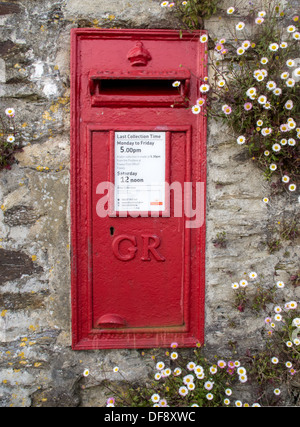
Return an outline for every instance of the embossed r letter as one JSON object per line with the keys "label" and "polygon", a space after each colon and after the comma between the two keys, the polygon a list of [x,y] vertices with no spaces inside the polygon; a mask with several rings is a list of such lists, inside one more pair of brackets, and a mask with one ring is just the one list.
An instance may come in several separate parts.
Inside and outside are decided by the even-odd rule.
{"label": "embossed r letter", "polygon": [[[165,259],[157,250],[157,249],[160,245],[161,241],[159,237],[155,235],[149,234],[142,234],[141,236],[143,240],[143,254],[141,258],[142,261],[150,261],[151,259],[149,255],[150,251],[154,257],[157,261],[165,261]],[[152,241],[150,244],[150,239],[152,239]]]}

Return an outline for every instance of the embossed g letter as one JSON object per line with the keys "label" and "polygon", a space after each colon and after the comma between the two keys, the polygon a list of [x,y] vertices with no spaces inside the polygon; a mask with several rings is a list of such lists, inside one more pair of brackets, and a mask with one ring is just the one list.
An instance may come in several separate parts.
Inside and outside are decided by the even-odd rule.
{"label": "embossed g letter", "polygon": [[[132,260],[135,256],[137,249],[137,240],[135,236],[122,234],[114,238],[112,245],[113,252],[117,259],[121,260],[122,261],[127,261]],[[123,240],[127,240],[132,243],[132,246],[129,246],[126,254],[122,254],[120,251],[120,245]]]}

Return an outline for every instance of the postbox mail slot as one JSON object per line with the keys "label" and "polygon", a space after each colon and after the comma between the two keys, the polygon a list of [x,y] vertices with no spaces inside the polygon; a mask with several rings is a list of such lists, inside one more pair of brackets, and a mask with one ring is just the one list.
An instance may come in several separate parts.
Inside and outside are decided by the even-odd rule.
{"label": "postbox mail slot", "polygon": [[[186,70],[165,71],[164,73],[152,73],[136,70],[125,72],[100,72],[95,75],[91,75],[89,81],[90,92],[92,97],[92,106],[119,106],[117,107],[136,106],[142,107],[157,106],[169,107],[172,105],[175,107],[186,107],[190,84],[190,72]],[[174,82],[178,82],[178,84],[174,86]]]}

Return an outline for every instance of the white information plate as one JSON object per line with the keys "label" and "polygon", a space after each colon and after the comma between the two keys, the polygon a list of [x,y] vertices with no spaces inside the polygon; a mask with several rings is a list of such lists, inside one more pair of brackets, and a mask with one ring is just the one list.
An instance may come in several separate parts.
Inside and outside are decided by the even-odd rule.
{"label": "white information plate", "polygon": [[130,211],[134,212],[151,211],[163,211],[165,210],[166,150],[166,132],[144,131],[139,132],[127,131],[117,131],[115,137],[115,211]]}

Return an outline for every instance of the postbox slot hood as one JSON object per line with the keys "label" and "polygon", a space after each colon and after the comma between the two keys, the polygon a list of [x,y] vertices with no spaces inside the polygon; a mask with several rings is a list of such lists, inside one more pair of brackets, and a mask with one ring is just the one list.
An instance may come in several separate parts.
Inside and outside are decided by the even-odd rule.
{"label": "postbox slot hood", "polygon": [[[89,88],[92,102],[92,106],[106,106],[121,107],[132,106],[147,107],[151,106],[178,107],[186,107],[190,84],[190,72],[184,69],[159,72],[144,70],[114,71],[100,71],[91,73],[89,77]],[[178,82],[178,86],[173,86],[174,82]]]}

